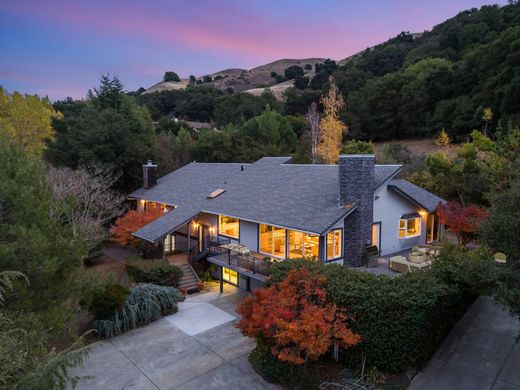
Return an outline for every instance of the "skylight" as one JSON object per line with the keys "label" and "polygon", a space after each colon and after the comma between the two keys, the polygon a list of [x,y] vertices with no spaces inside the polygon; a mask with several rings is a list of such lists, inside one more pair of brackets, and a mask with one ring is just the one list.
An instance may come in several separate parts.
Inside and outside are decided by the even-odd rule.
{"label": "skylight", "polygon": [[226,191],[225,189],[218,189],[212,192],[208,195],[208,198],[213,199],[217,197]]}

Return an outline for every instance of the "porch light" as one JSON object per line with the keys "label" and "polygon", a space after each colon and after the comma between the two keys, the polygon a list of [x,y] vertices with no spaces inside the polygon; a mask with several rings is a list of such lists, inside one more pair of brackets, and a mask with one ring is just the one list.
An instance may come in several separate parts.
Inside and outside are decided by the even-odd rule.
{"label": "porch light", "polygon": [[428,214],[427,211],[423,210],[420,210],[419,213],[423,218]]}

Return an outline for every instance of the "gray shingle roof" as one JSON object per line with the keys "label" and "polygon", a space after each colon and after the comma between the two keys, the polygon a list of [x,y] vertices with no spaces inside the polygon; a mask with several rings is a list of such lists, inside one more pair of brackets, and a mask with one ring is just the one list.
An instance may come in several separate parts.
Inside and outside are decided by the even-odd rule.
{"label": "gray shingle roof", "polygon": [[[246,220],[271,224],[321,234],[326,231],[339,220],[354,210],[339,206],[338,167],[334,165],[284,164],[291,159],[287,157],[263,158],[252,164],[228,164],[192,163],[160,179],[155,187],[147,190],[141,189],[134,192],[128,197],[164,203],[178,207],[174,210],[137,231],[135,235],[149,241],[156,241],[181,225],[201,211],[237,217]],[[375,169],[374,188],[377,188],[400,171],[401,165],[376,165]],[[210,193],[219,188],[227,190],[214,199],[206,198]]]}
{"label": "gray shingle roof", "polygon": [[429,212],[434,212],[439,203],[447,202],[445,200],[434,194],[406,180],[402,179],[394,179],[389,182],[388,188],[393,190],[404,196],[417,204]]}

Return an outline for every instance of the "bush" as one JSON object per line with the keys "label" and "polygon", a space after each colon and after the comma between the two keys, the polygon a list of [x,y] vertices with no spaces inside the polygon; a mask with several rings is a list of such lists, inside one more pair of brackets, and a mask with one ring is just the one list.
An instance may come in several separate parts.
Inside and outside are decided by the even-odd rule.
{"label": "bush", "polygon": [[254,370],[266,380],[271,383],[290,384],[301,383],[305,383],[305,367],[301,365],[297,365],[280,361],[272,354],[268,345],[261,340],[257,338],[257,345],[249,355],[249,360]]}
{"label": "bush", "polygon": [[92,323],[92,328],[98,332],[99,336],[109,338],[139,326],[147,324],[156,320],[165,315],[174,314],[177,310],[177,303],[184,300],[183,295],[176,289],[172,287],[164,287],[151,284],[141,284],[131,289],[129,294],[122,309],[114,311],[109,318],[95,319]]}
{"label": "bush", "polygon": [[128,274],[132,277],[135,282],[142,283],[150,283],[162,286],[166,286],[177,287],[180,279],[183,275],[182,269],[174,265],[170,265],[167,261],[161,260],[136,260],[129,260],[126,266]]}
{"label": "bush", "polygon": [[300,77],[304,75],[304,71],[303,68],[297,65],[293,65],[285,69],[284,73],[284,77],[287,79],[293,79],[299,76],[301,76]]}
{"label": "bush", "polygon": [[493,249],[504,252],[507,256],[509,260],[520,261],[520,241],[517,234],[520,230],[520,180],[512,184],[510,189],[496,193],[492,200],[492,205],[489,211],[490,218],[483,224],[481,234],[484,241]]}
{"label": "bush", "polygon": [[97,287],[93,292],[92,299],[90,303],[89,310],[97,319],[103,319],[108,318],[117,310],[121,309],[125,303],[126,298],[129,292],[130,291],[123,286],[116,283],[111,283]]}
{"label": "bush", "polygon": [[416,367],[426,362],[452,327],[473,301],[475,295],[460,283],[449,284],[441,279],[432,271],[414,272],[397,277],[379,276],[353,270],[336,265],[329,265],[301,260],[276,263],[271,269],[271,283],[276,283],[284,278],[291,268],[304,266],[314,273],[323,273],[327,278],[327,296],[339,306],[347,309],[354,317],[350,328],[361,336],[361,342],[342,353],[343,359],[350,366],[357,364],[362,354],[366,355],[368,365],[384,371],[397,372],[412,366]]}
{"label": "bush", "polygon": [[355,140],[351,140],[345,145],[341,147],[340,153],[345,154],[374,154],[374,145],[371,141]]}
{"label": "bush", "polygon": [[180,82],[180,79],[176,72],[171,71],[167,71],[164,75],[163,80],[165,82],[173,81],[174,82]]}

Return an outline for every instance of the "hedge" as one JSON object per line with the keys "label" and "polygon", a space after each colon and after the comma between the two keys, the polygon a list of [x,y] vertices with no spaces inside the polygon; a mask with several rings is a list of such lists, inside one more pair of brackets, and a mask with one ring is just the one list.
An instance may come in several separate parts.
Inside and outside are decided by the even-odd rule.
{"label": "hedge", "polygon": [[414,272],[396,277],[381,275],[377,276],[366,272],[362,272],[335,265],[329,265],[301,260],[276,263],[271,269],[271,283],[275,283],[283,279],[291,268],[304,266],[327,276],[327,293],[331,300],[338,305],[345,308],[354,316],[350,327],[361,336],[362,342],[342,353],[342,358],[349,367],[359,364],[362,354],[366,355],[368,365],[386,372],[400,372],[409,367],[416,367],[426,362],[434,352],[452,327],[461,317],[476,297],[473,293],[457,284],[449,284],[437,277],[433,271]]}
{"label": "hedge", "polygon": [[133,279],[136,283],[149,283],[164,286],[178,287],[178,283],[183,275],[182,271],[179,267],[170,264],[164,260],[147,260],[136,259],[132,260],[128,260],[126,266],[127,272]]}
{"label": "hedge", "polygon": [[95,318],[92,322],[92,328],[96,330],[99,336],[109,338],[134,328],[138,326],[147,324],[164,316],[177,312],[177,303],[183,301],[184,298],[180,291],[172,287],[167,287],[150,284],[141,284],[132,288],[128,296],[122,309],[115,311],[109,318]]}

